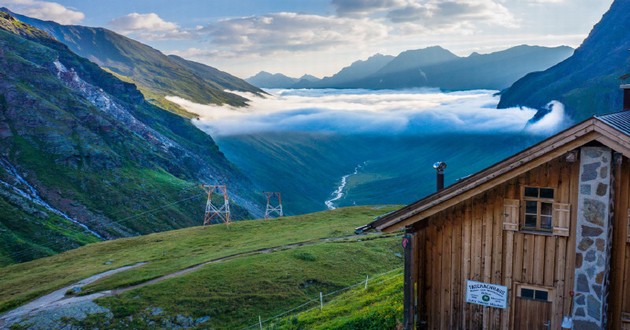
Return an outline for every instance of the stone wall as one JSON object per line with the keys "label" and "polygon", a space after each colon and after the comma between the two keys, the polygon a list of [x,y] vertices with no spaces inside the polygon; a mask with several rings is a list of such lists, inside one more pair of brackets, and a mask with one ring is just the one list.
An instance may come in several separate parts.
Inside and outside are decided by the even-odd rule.
{"label": "stone wall", "polygon": [[576,247],[575,293],[573,315],[574,329],[602,329],[605,325],[606,312],[605,299],[607,293],[606,281],[609,268],[610,217],[611,213],[610,205],[611,183],[611,150],[604,147],[584,147],[581,149],[580,162],[579,193],[577,210]]}

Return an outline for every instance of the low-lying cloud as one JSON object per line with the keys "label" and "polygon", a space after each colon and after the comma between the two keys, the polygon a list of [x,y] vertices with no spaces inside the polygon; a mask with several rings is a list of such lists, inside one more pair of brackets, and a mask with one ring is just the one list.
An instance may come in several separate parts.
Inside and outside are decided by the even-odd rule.
{"label": "low-lying cloud", "polygon": [[416,89],[403,91],[341,90],[270,90],[271,95],[265,98],[239,93],[251,100],[249,108],[237,108],[197,104],[178,97],[166,97],[171,101],[198,115],[198,119],[192,120],[196,125],[212,135],[221,136],[269,132],[330,132],[346,134],[419,135],[451,132],[470,133],[504,133],[525,131],[532,134],[548,134],[563,127],[567,122],[561,104],[555,102],[551,112],[536,124],[527,124],[537,110],[525,108],[495,109],[499,98],[494,95],[495,91],[484,90],[444,93],[434,89]]}

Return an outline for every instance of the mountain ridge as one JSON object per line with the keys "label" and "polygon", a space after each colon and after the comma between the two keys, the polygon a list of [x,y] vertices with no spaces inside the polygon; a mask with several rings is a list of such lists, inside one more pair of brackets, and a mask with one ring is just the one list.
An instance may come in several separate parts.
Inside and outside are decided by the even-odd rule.
{"label": "mountain ridge", "polygon": [[[0,229],[0,264],[24,261],[58,252],[103,238],[123,237],[188,226],[199,223],[203,217],[204,195],[198,186],[200,182],[212,183],[216,180],[230,180],[235,218],[260,214],[260,208],[255,205],[255,186],[225,158],[212,138],[195,127],[189,120],[148,103],[135,85],[120,80],[94,63],[75,54],[48,34],[23,23],[4,13],[0,13],[0,160],[0,203],[2,207]],[[99,236],[89,233],[75,223],[81,223]],[[48,209],[36,200],[43,200],[49,205]]]}
{"label": "mountain ridge", "polygon": [[224,91],[227,90],[237,90],[262,95],[263,91],[236,77],[212,67],[173,56],[168,56],[149,46],[104,28],[75,25],[62,25],[52,21],[45,21],[13,13],[8,8],[0,8],[0,10],[8,13],[19,20],[45,31],[73,51],[115,74],[120,79],[135,83],[146,98],[161,107],[189,117],[194,117],[177,105],[165,99],[166,96],[178,96],[199,103],[227,104],[233,106],[247,106],[247,99],[235,94]]}
{"label": "mountain ridge", "polygon": [[630,72],[630,37],[624,24],[630,19],[630,2],[616,0],[598,23],[593,28],[580,47],[576,49],[574,55],[554,66],[542,72],[532,73],[515,82],[511,87],[502,93],[498,108],[505,108],[519,106],[526,106],[539,110],[538,117],[543,115],[548,111],[544,108],[549,101],[556,100],[564,104],[566,113],[574,120],[579,121],[585,119],[594,114],[600,114],[620,110],[622,94],[619,89],[620,77]]}
{"label": "mountain ridge", "polygon": [[325,88],[348,89],[360,88],[367,89],[400,89],[426,87],[447,90],[493,89],[500,90],[507,88],[517,80],[528,73],[545,69],[568,57],[574,50],[568,46],[548,47],[521,45],[488,54],[473,53],[466,57],[460,57],[439,46],[434,46],[420,49],[404,51],[396,57],[377,54],[364,61],[356,61],[329,77],[325,77],[318,81],[306,81],[277,74],[262,72],[245,80],[265,88]]}

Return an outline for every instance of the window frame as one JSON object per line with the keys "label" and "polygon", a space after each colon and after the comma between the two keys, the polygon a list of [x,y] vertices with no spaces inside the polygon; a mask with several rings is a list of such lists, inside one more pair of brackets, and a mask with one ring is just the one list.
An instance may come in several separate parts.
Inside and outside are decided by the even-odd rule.
{"label": "window frame", "polygon": [[[555,298],[555,288],[546,286],[541,286],[533,285],[525,283],[516,283],[516,296],[517,298],[529,300],[541,302],[553,303]],[[532,297],[523,296],[523,289],[533,291],[534,296]],[[536,297],[536,292],[541,293],[546,293],[547,297],[546,299],[541,299]]]}
{"label": "window frame", "polygon": [[[521,190],[521,203],[522,203],[520,215],[521,219],[519,226],[520,230],[524,231],[549,234],[552,234],[554,229],[554,208],[556,193],[556,188],[552,187],[545,187],[524,185]],[[528,217],[533,215],[536,217],[536,223],[535,227],[529,226],[527,224]],[[536,202],[536,213],[528,212],[528,202]],[[530,196],[526,196],[526,192],[530,189],[537,189],[537,197]],[[551,190],[552,197],[541,197],[541,190]],[[543,218],[548,218],[549,227],[547,228],[543,227]],[[543,214],[543,204],[548,204],[548,214]]]}

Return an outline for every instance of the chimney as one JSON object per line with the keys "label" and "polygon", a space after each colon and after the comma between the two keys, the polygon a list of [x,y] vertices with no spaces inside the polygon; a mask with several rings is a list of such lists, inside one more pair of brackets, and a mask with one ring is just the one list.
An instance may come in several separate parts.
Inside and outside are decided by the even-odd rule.
{"label": "chimney", "polygon": [[447,166],[446,162],[439,161],[435,163],[434,162],[433,167],[436,171],[436,186],[438,192],[444,188],[444,170]]}
{"label": "chimney", "polygon": [[626,111],[630,110],[630,84],[625,84],[620,86],[623,91],[623,111]]}

